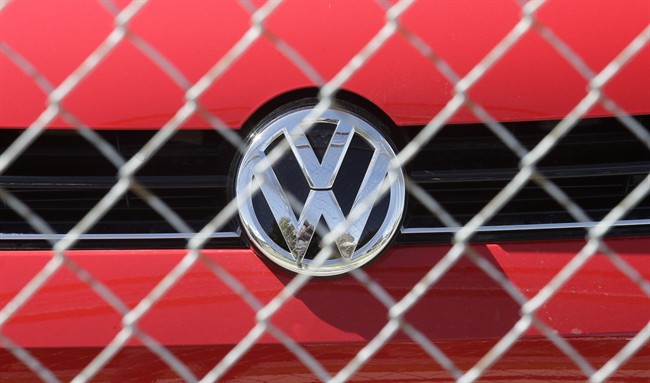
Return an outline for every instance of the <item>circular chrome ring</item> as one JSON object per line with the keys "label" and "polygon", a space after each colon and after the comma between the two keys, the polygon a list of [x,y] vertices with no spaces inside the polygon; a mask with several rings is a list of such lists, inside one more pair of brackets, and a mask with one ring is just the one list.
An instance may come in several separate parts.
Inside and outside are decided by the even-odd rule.
{"label": "circular chrome ring", "polygon": [[[364,265],[383,252],[399,228],[405,205],[405,183],[402,168],[392,166],[396,153],[381,132],[364,119],[348,111],[337,109],[328,109],[315,120],[305,120],[313,110],[311,106],[290,111],[262,124],[252,135],[247,149],[239,166],[235,183],[236,194],[240,208],[239,213],[243,228],[254,246],[271,261],[290,271],[318,276],[327,276],[345,273]],[[352,140],[354,136],[361,137],[372,150],[372,156],[361,182],[348,218],[344,216],[332,188]],[[294,176],[304,177],[309,186],[309,194],[305,201],[297,201],[286,193],[270,165],[275,153],[282,146],[293,153],[303,173]],[[340,234],[334,240],[335,246],[328,247],[335,255],[323,256],[324,248],[312,259],[306,258],[305,254],[321,218],[325,221],[328,227]],[[286,244],[278,244],[261,224],[251,196],[256,193],[264,197]],[[318,123],[332,124],[334,131],[321,160],[317,158],[304,130]],[[378,194],[384,184],[387,189],[388,209],[378,229],[368,241],[360,242],[362,234],[371,235],[364,232],[368,218],[377,202],[383,197]],[[279,142],[283,143],[271,149],[271,144]]]}

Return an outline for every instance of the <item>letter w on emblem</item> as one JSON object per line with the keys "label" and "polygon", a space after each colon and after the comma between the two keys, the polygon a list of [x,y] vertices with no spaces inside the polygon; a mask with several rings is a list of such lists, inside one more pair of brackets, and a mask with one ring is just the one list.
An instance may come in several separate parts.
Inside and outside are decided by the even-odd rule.
{"label": "letter w on emblem", "polygon": [[[336,123],[336,127],[322,160],[319,161],[311,145],[300,126],[295,128],[291,133],[284,127],[277,136],[284,135],[302,170],[311,190],[297,219],[291,201],[286,194],[272,168],[268,166],[260,166],[267,169],[259,173],[255,173],[254,179],[259,185],[293,257],[297,263],[301,263],[313,237],[318,223],[322,217],[331,231],[345,221],[345,216],[333,192],[332,187],[355,132],[354,127],[340,121],[320,119],[316,122]],[[383,182],[389,182],[386,177],[390,163],[390,157],[380,148],[375,146],[373,155],[353,204],[351,211],[363,203],[368,207],[359,215],[335,241],[337,247],[343,258],[348,259],[352,257],[357,247],[369,216],[378,196],[378,192]],[[258,162],[266,161],[266,154],[261,149],[256,155]],[[302,121],[301,125],[314,123]]]}

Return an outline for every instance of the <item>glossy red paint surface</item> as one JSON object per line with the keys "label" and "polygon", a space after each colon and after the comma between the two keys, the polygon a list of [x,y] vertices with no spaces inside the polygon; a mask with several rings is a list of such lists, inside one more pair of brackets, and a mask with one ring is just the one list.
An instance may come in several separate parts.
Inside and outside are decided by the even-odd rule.
{"label": "glossy red paint surface", "polygon": [[[183,91],[128,41],[124,41],[63,101],[63,106],[89,126],[96,128],[160,128],[184,103]],[[586,95],[587,83],[536,31],[531,30],[470,90],[470,96],[500,121],[556,119],[564,117]],[[14,1],[0,14],[0,34],[3,40],[22,55],[56,87],[109,35],[113,27],[112,15],[97,2],[58,2]],[[156,48],[176,66],[190,82],[195,82],[231,48],[250,26],[250,15],[240,6],[233,2],[184,1],[150,3],[129,23],[130,30]],[[326,80],[331,79],[379,30],[385,22],[384,10],[372,1],[289,1],[279,7],[266,22],[267,27],[298,51]],[[342,88],[363,96],[381,108],[399,125],[418,125],[427,123],[451,98],[452,86],[431,63],[422,56],[400,35],[394,35]],[[445,1],[427,2],[416,2],[402,17],[402,23],[423,39],[461,76],[466,75],[520,20],[521,10],[514,1]],[[650,23],[650,3],[644,0],[627,0],[622,4],[611,1],[592,1],[587,8],[583,2],[552,0],[538,11],[537,20],[551,29],[577,53],[593,71],[599,72]],[[201,98],[201,104],[232,127],[237,129],[258,108],[275,97],[292,90],[316,85],[274,47],[268,39],[260,38]],[[4,55],[0,55],[0,127],[25,127],[32,123],[44,109],[46,97],[34,82]],[[606,87],[605,92],[630,114],[650,114],[650,48],[646,47]],[[454,122],[477,121],[470,112],[463,109],[453,118]],[[207,122],[196,116],[185,124],[185,128],[206,128]],[[598,105],[588,116],[608,114]],[[67,122],[57,119],[50,127],[68,127]]]}
{"label": "glossy red paint surface", "polygon": [[[38,357],[65,380],[75,375],[120,331],[121,317],[66,268],[57,273],[3,328],[3,332]],[[139,327],[170,348],[197,376],[207,373],[255,324],[254,312],[204,265],[197,265],[139,322]],[[602,255],[596,255],[539,312],[539,318],[563,335],[594,365],[601,365],[650,320],[650,300]],[[505,292],[470,261],[462,260],[407,314],[407,319],[452,358],[459,368],[469,369],[519,320],[519,307]],[[387,310],[351,276],[330,279],[314,279],[273,317],[272,322],[301,343],[331,372],[341,369],[387,322]],[[68,255],[106,285],[130,307],[134,307],[181,259],[183,252],[174,250],[132,251],[71,251]],[[477,250],[496,266],[528,297],[532,297],[564,266],[584,243],[577,241],[520,242],[474,245]],[[580,370],[555,347],[532,330],[486,374],[484,381],[541,380],[582,380]],[[364,367],[354,381],[447,381],[449,376],[401,332]],[[366,268],[367,273],[398,300],[445,254],[448,245],[425,246],[405,246],[392,249]],[[226,380],[266,379],[301,382],[314,380],[313,375],[273,337],[266,335],[227,375]],[[205,250],[205,254],[235,276],[263,303],[267,303],[289,282],[292,276],[268,266],[249,250]],[[98,381],[137,381],[176,378],[173,372],[135,339],[98,375]],[[48,251],[4,252],[0,258],[0,305],[6,304],[52,256]],[[646,278],[650,277],[649,239],[611,239],[607,243]],[[650,377],[647,365],[650,360],[650,347],[645,346],[615,375],[612,381],[644,382]],[[4,350],[0,350],[0,378],[16,381],[31,381],[35,376]]]}
{"label": "glossy red paint surface", "polygon": [[[563,354],[546,339],[529,338],[519,342],[481,378],[480,382],[532,382],[585,381],[585,375]],[[355,382],[449,382],[453,378],[416,345],[393,341],[379,351],[350,381]],[[274,381],[292,383],[304,383],[317,381],[316,377],[282,345],[266,344],[254,346],[224,377],[222,381],[235,382],[265,382]],[[144,347],[129,347],[122,350],[93,380],[99,382],[159,382],[178,381],[178,376],[164,363]],[[70,381],[102,350],[98,348],[52,349],[44,348],[30,350],[35,356],[54,369],[57,376],[63,381]],[[195,375],[200,378],[207,374],[229,350],[231,346],[178,346],[169,348],[179,359],[187,363]],[[582,337],[574,336],[569,338],[570,343],[593,365],[601,366],[630,339],[618,336]],[[343,368],[366,343],[354,343],[308,344],[303,347],[320,361],[325,369],[333,374]],[[461,370],[467,371],[493,346],[494,341],[476,340],[461,341],[439,341],[435,344],[448,355]],[[611,377],[607,382],[644,383],[650,380],[650,347],[646,347],[636,354]],[[0,360],[7,361],[0,365],[0,378],[17,383],[34,381],[36,376],[4,350],[0,349]]]}
{"label": "glossy red paint surface", "polygon": [[[255,325],[255,314],[236,293],[227,287],[203,264],[197,264],[143,319],[139,327],[166,345],[236,344]],[[4,333],[25,347],[97,347],[109,343],[121,326],[121,316],[70,271],[62,268],[20,311],[3,329]],[[596,256],[540,310],[539,317],[560,333],[568,335],[631,334],[638,332],[650,319],[650,299],[603,256]],[[406,317],[431,339],[497,339],[504,335],[520,317],[520,308],[501,287],[469,261],[463,260],[456,265],[422,300]],[[300,343],[364,342],[374,337],[386,322],[387,310],[352,276],[344,276],[336,279],[314,279],[273,317],[272,321]],[[70,256],[106,285],[130,307],[134,307],[179,261],[183,254],[181,250],[147,251],[71,251]],[[549,242],[476,245],[477,250],[496,266],[528,297],[532,297],[565,265],[580,248],[582,241]],[[426,247],[415,246],[393,248],[365,270],[396,299],[402,298],[446,252],[446,244]],[[249,250],[205,250],[208,256],[238,278],[263,303],[268,303],[291,280],[293,276],[269,266]],[[50,259],[50,251],[6,252],[2,255],[0,305],[4,306]],[[650,279],[650,259],[647,255],[650,239],[613,239],[607,242],[632,266]],[[266,336],[261,343],[277,343],[274,338]],[[528,336],[538,335],[538,331],[530,330]],[[401,335],[396,340],[408,340]]]}

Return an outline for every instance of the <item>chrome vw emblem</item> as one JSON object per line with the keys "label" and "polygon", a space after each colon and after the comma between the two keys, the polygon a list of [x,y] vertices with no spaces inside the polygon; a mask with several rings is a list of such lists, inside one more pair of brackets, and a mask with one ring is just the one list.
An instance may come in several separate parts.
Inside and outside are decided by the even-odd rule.
{"label": "chrome vw emblem", "polygon": [[[379,131],[363,119],[347,111],[329,109],[316,120],[304,120],[312,110],[308,108],[289,112],[261,126],[254,134],[240,165],[236,181],[236,189],[242,225],[255,247],[275,263],[291,271],[316,275],[334,275],[344,273],[361,266],[382,252],[398,229],[404,207],[405,185],[402,169],[392,170],[389,165],[396,154]],[[320,250],[319,243],[312,243],[315,237],[320,238],[331,229],[340,233],[334,240],[336,248],[327,260],[315,261],[312,255]],[[290,148],[274,166],[270,166],[275,147],[285,145]],[[379,196],[380,189],[385,183],[389,190],[386,196]],[[259,192],[251,194],[251,185],[259,187]],[[303,127],[314,125],[307,135]],[[342,209],[344,199],[347,212]],[[351,216],[346,223],[346,214]]]}

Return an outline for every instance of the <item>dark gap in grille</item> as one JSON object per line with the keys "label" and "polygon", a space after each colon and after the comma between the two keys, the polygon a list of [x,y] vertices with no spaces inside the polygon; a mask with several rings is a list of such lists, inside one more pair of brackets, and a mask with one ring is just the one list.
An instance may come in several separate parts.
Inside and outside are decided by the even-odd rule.
{"label": "dark gap in grille", "polygon": [[[73,131],[48,130],[32,144],[0,178],[0,186],[9,190],[45,219],[59,233],[66,233],[104,196],[115,182],[117,170],[91,145]],[[582,120],[538,166],[539,170],[559,186],[595,220],[600,219],[650,173],[650,151],[631,133],[613,117]],[[439,201],[461,224],[466,222],[492,199],[517,172],[518,158],[483,124],[448,125],[422,149],[406,169],[408,176]],[[195,230],[199,230],[226,205],[228,176],[235,155],[233,147],[213,131],[180,131],[137,173],[137,179],[149,188],[183,218]],[[487,225],[511,225],[574,222],[565,210],[532,181]],[[136,233],[175,233],[174,229],[133,193],[127,193],[90,232],[95,234]],[[115,131],[97,132],[127,159],[137,152],[155,132],[151,131]],[[484,232],[476,234],[474,240],[535,239],[584,236],[584,229]],[[176,248],[185,246],[185,239],[169,239],[112,241],[84,240],[76,248]],[[534,147],[557,122],[522,122],[504,124],[528,149]],[[409,197],[404,228],[437,228],[443,225],[414,198]],[[23,219],[0,201],[0,233],[36,233]],[[449,234],[403,234],[396,239],[400,243],[442,241],[449,241]],[[46,241],[25,241],[1,240],[0,248],[50,248]],[[650,219],[650,197],[646,197],[625,219]],[[649,235],[650,226],[618,227],[612,235]],[[22,130],[0,130],[0,151],[4,151]],[[244,247],[240,239],[213,239],[207,247]],[[337,198],[345,199],[342,194],[357,193],[355,188],[335,184]],[[419,131],[420,127],[405,127],[404,131],[410,139]],[[650,116],[636,116],[647,131]],[[237,222],[231,222],[221,231],[237,231]]]}
{"label": "dark gap in grille", "polygon": [[[538,170],[558,186],[594,220],[600,220],[650,173],[650,150],[615,118],[600,118],[583,120],[565,137],[550,152],[538,165]],[[421,150],[408,167],[411,178],[439,202],[460,224],[465,224],[508,184],[518,171],[519,158],[484,125],[448,125]],[[566,210],[538,185],[531,181],[494,217],[486,225],[500,225],[546,224],[576,222]],[[532,149],[558,122],[527,122],[503,124],[528,150]],[[441,222],[412,197],[404,226],[408,228],[434,228],[443,226]],[[535,232],[477,234],[476,240],[547,238],[553,236],[584,236],[584,228],[551,233],[547,230]],[[650,196],[646,198],[623,219],[629,220],[650,219]],[[411,235],[402,237],[402,241],[448,240],[450,235]],[[615,234],[649,234],[649,226],[616,229]],[[649,116],[636,117],[648,131]],[[408,128],[407,132],[412,138],[420,129]]]}
{"label": "dark gap in grille", "polygon": [[[66,233],[105,195],[116,182],[117,169],[90,144],[73,131],[49,130],[37,139],[11,166],[0,178],[0,185],[6,188],[48,222],[57,233]],[[235,150],[214,131],[180,131],[137,173],[136,179],[172,208],[193,230],[198,231],[227,204],[227,177]],[[112,234],[173,233],[177,231],[135,193],[129,192],[90,230],[89,234]],[[128,160],[152,137],[155,131],[102,131],[98,133]],[[0,233],[35,233],[34,229],[3,203],[0,207]],[[78,248],[128,246],[151,247],[153,241],[89,241],[80,242]],[[19,135],[20,130],[0,130],[0,152]],[[9,242],[18,247],[49,247],[44,242],[0,241],[0,247],[7,247]],[[156,240],[154,246],[160,248],[185,246],[186,240]],[[210,241],[213,246],[243,246],[240,240],[221,239]],[[231,222],[221,231],[237,231],[236,223]]]}

